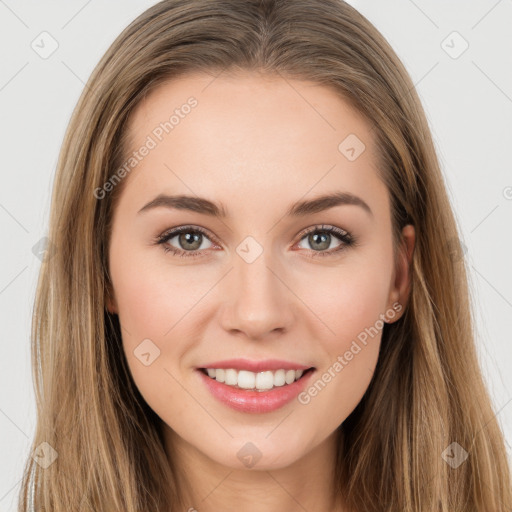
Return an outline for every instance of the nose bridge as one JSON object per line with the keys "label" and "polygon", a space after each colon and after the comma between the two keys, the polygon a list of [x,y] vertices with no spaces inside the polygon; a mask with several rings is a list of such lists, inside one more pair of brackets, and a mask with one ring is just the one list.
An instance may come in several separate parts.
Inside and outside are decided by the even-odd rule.
{"label": "nose bridge", "polygon": [[228,308],[228,313],[225,317],[224,328],[243,331],[249,336],[254,338],[261,337],[274,330],[288,327],[291,317],[289,297],[286,288],[276,275],[281,267],[278,261],[273,261],[271,249],[266,249],[254,239],[248,237],[237,247],[233,262],[233,270],[230,274],[231,284],[227,300]]}
{"label": "nose bridge", "polygon": [[234,265],[234,277],[237,281],[237,289],[251,301],[256,303],[261,300],[265,300],[268,303],[275,301],[277,298],[276,294],[278,293],[276,279],[274,275],[270,270],[273,265],[270,255],[270,250],[263,252],[253,260],[249,261],[241,257],[236,257]]}

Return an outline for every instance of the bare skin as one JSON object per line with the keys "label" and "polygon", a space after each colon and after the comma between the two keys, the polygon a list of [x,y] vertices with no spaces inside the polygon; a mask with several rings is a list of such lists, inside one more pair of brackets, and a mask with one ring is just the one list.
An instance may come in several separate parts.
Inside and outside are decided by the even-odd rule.
{"label": "bare skin", "polygon": [[[177,463],[182,479],[190,486],[184,497],[189,509],[202,512],[225,511],[266,512],[346,510],[333,496],[336,431],[362,398],[375,371],[382,330],[360,343],[361,334],[385,316],[389,324],[402,316],[409,292],[408,270],[415,239],[413,226],[405,226],[398,259],[394,261],[389,193],[377,174],[378,164],[371,127],[332,90],[308,82],[248,73],[231,76],[189,75],[163,84],[139,104],[130,122],[131,152],[142,146],[150,135],[158,142],[130,173],[115,213],[109,253],[114,298],[107,307],[118,315],[123,329],[123,345],[132,375],[145,400],[164,422],[166,454]],[[235,357],[253,360],[282,359],[316,368],[311,385],[330,370],[331,379],[324,387],[269,413],[237,412],[213,397],[197,369],[213,361]],[[228,216],[222,219],[198,212],[162,206],[138,212],[160,194],[197,196],[222,204]],[[286,215],[291,204],[336,192],[347,192],[362,199],[372,212],[357,204],[344,204],[299,216]],[[158,141],[153,131],[193,95],[198,104]],[[350,134],[356,134],[366,148],[352,161],[337,147]],[[251,468],[236,454],[249,442],[257,447],[260,457]],[[162,245],[155,243],[155,238],[178,226],[191,226],[187,239],[177,234]],[[161,353],[147,366],[133,353],[145,338],[152,360],[157,346]],[[333,233],[322,234],[322,226],[334,226],[349,233],[357,243],[348,245]],[[241,246],[254,256],[261,247],[262,253],[249,263],[237,250]],[[200,256],[180,256],[164,250],[163,245]],[[342,356],[342,370],[332,369]],[[206,236],[192,228],[202,227]]]}

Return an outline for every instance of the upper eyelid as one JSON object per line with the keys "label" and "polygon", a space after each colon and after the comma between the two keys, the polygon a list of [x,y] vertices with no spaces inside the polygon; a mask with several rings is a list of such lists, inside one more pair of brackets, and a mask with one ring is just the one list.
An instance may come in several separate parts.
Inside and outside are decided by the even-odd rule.
{"label": "upper eyelid", "polygon": [[338,230],[342,231],[345,235],[350,236],[350,232],[342,228],[328,224],[324,224],[320,225],[314,225],[310,227],[303,229],[296,235],[302,238],[306,235],[312,232],[325,230],[337,235],[336,231]]}

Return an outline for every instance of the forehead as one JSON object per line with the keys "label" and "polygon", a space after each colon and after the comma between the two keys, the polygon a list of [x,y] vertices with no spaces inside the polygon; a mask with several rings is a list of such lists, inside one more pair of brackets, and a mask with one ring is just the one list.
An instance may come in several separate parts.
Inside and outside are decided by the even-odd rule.
{"label": "forehead", "polygon": [[151,147],[138,162],[128,179],[137,183],[133,192],[144,193],[178,192],[205,195],[223,193],[228,199],[237,193],[270,198],[285,193],[295,200],[311,191],[312,195],[336,188],[362,195],[385,191],[377,175],[377,158],[372,126],[334,89],[308,81],[291,79],[248,72],[229,75],[189,74],[163,83],[145,97],[133,112],[128,125],[127,157],[145,145]]}
{"label": "forehead", "polygon": [[[260,140],[267,135],[267,142],[274,141],[273,146],[285,150],[285,141],[298,139],[301,135],[327,137],[329,143],[338,141],[351,130],[357,133],[360,138],[370,143],[371,127],[340,93],[332,88],[309,81],[285,78],[278,75],[265,75],[255,72],[241,71],[237,73],[214,75],[199,73],[184,75],[159,85],[141,100],[132,114],[128,127],[129,136],[134,142],[139,135],[152,133],[160,124],[171,121],[172,133],[166,130],[164,135],[178,136],[191,124],[196,134],[214,137],[216,131],[222,130],[231,135],[229,140],[219,141],[233,144],[245,142],[247,134],[258,135]],[[272,136],[278,132],[280,136],[276,142]],[[188,117],[187,123],[181,122]]]}

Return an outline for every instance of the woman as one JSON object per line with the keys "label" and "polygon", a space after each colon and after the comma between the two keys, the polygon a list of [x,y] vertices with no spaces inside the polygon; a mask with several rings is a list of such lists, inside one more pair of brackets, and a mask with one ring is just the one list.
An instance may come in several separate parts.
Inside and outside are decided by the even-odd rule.
{"label": "woman", "polygon": [[118,37],[94,71],[70,122],[56,174],[49,233],[56,252],[42,267],[33,322],[33,361],[37,384],[38,422],[33,447],[43,449],[44,463],[28,460],[19,509],[144,511],[190,510],[429,511],[503,511],[511,509],[510,475],[500,431],[477,363],[464,259],[452,256],[460,246],[458,232],[421,103],[404,67],[378,31],[354,9],[340,1],[165,0],[147,10]]}

